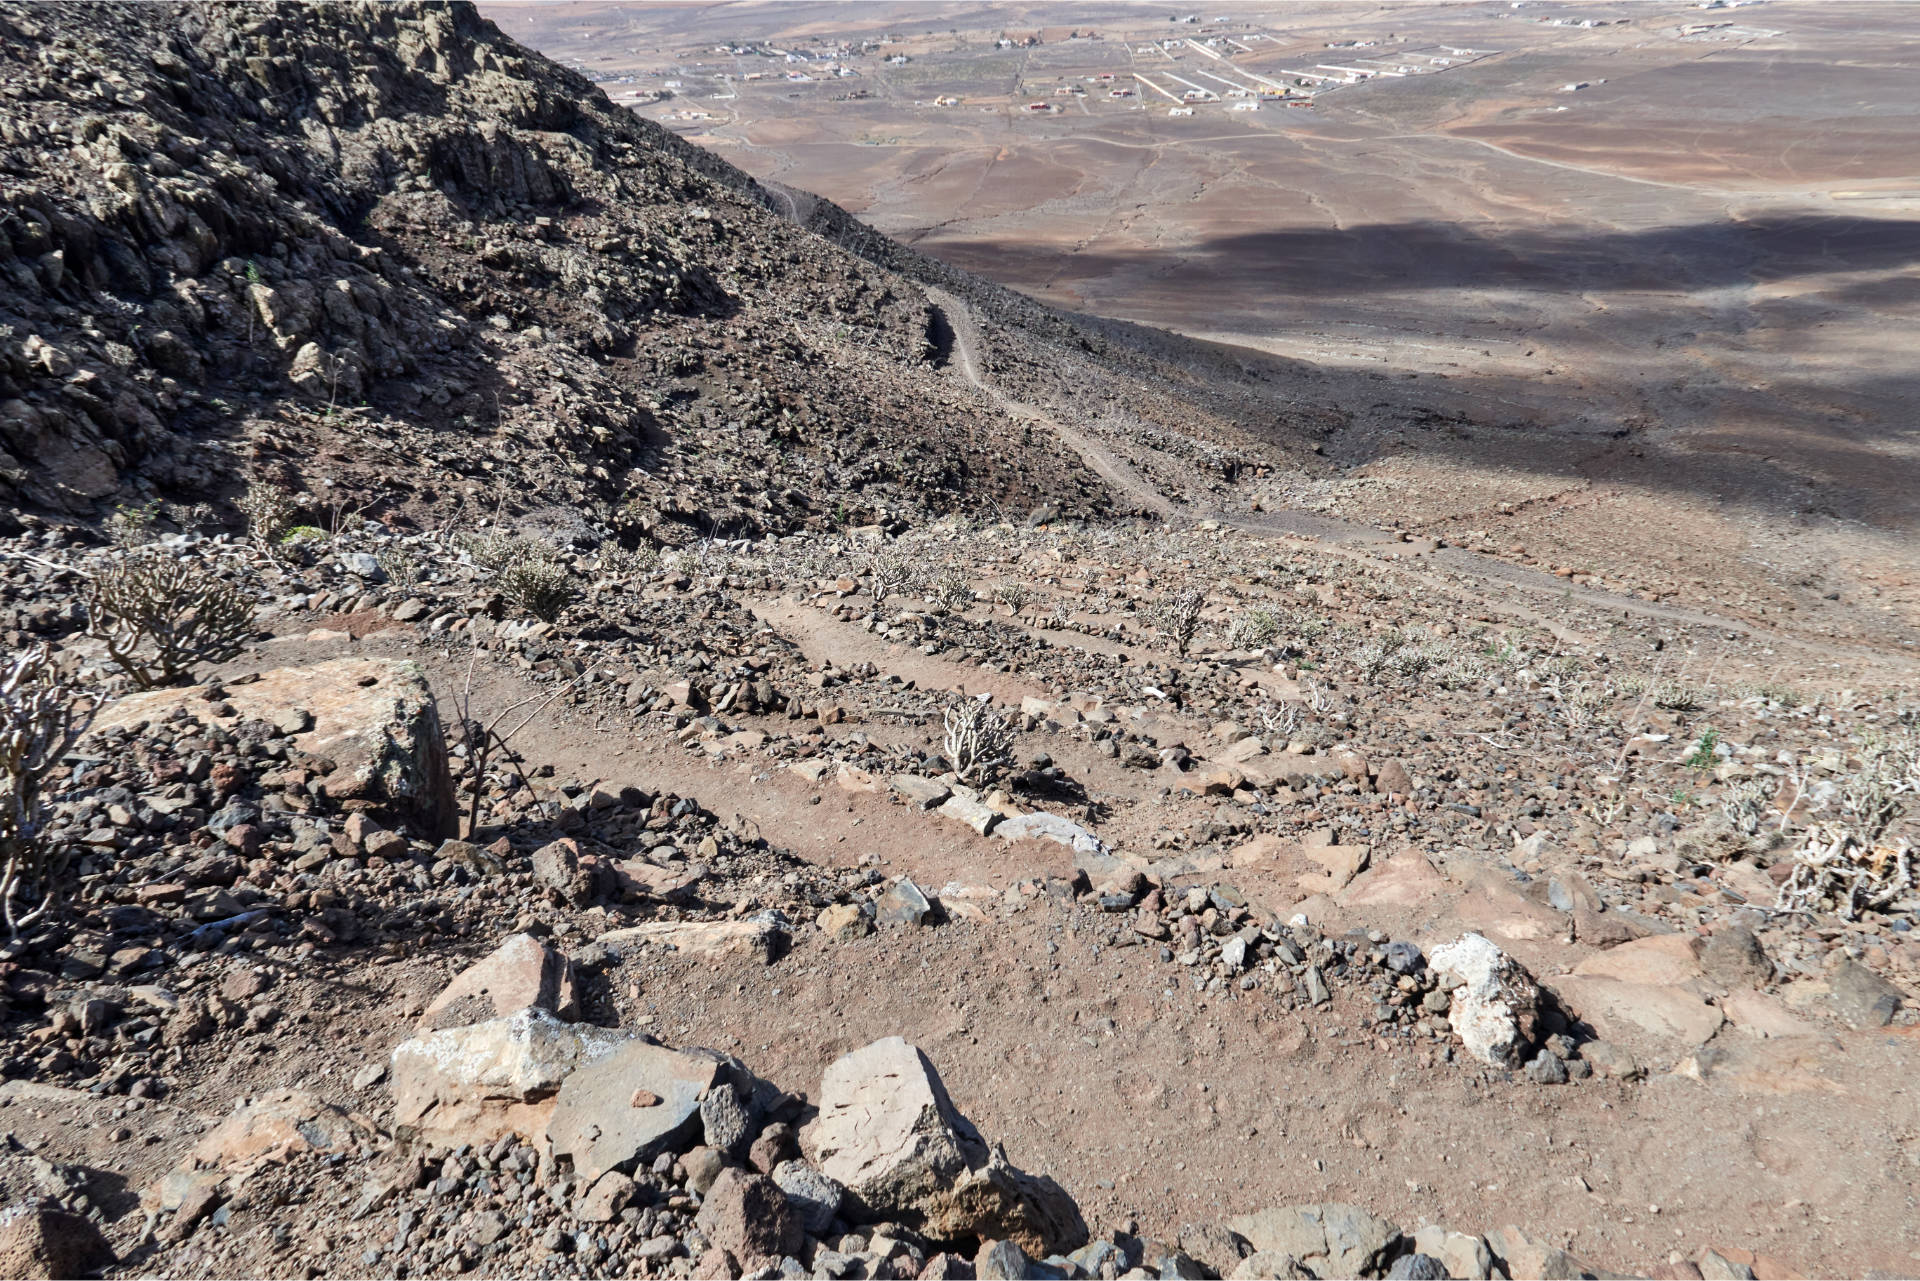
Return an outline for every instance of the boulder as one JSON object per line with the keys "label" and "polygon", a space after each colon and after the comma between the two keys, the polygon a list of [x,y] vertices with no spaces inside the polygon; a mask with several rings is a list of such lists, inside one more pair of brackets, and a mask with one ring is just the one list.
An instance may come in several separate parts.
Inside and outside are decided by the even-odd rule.
{"label": "boulder", "polygon": [[940,805],[936,811],[944,816],[969,827],[981,836],[987,835],[1003,816],[977,799],[956,794]]}
{"label": "boulder", "polygon": [[1629,941],[1585,959],[1574,967],[1573,973],[1580,976],[1614,979],[1622,982],[1660,986],[1679,986],[1702,976],[1696,938],[1683,934],[1661,934]]}
{"label": "boulder", "polygon": [[1651,1060],[1669,1059],[1709,1040],[1725,1021],[1723,1011],[1680,987],[1628,982],[1602,977],[1575,974],[1554,978],[1553,991],[1569,1013],[1589,1023],[1600,1037],[1626,1046]]}
{"label": "boulder", "polygon": [[1491,1065],[1512,1070],[1521,1066],[1538,1032],[1541,996],[1538,986],[1523,967],[1483,936],[1470,932],[1457,941],[1433,949],[1428,964],[1438,973],[1456,978],[1461,984],[1452,991],[1449,1014],[1451,1026],[1471,1055]]}
{"label": "boulder", "polygon": [[982,1243],[973,1262],[973,1273],[977,1281],[1025,1281],[1037,1275],[1034,1262],[1018,1244],[1009,1240],[991,1240]]}
{"label": "boulder", "polygon": [[824,933],[838,942],[847,943],[874,933],[873,922],[867,910],[857,903],[836,903],[823,908],[816,918],[816,926]]}
{"label": "boulder", "polygon": [[1065,846],[1079,854],[1106,855],[1109,848],[1090,830],[1059,815],[1039,811],[1007,818],[994,829],[995,836],[1010,842],[1032,839],[1048,840]]}
{"label": "boulder", "polygon": [[1378,769],[1374,779],[1374,785],[1377,792],[1385,794],[1394,794],[1409,795],[1414,791],[1412,779],[1404,763],[1396,759],[1391,759],[1382,764]]}
{"label": "boulder", "polygon": [[1489,1234],[1487,1240],[1496,1260],[1503,1265],[1508,1276],[1534,1278],[1540,1281],[1575,1281],[1596,1275],[1580,1261],[1563,1250],[1529,1237],[1517,1227],[1509,1225]]}
{"label": "boulder", "polygon": [[617,1170],[609,1170],[595,1181],[575,1206],[575,1216],[583,1222],[604,1223],[612,1221],[634,1198],[636,1190],[633,1180]]}
{"label": "boulder", "polygon": [[935,1241],[1011,1240],[1037,1258],[1068,1251],[1084,1243],[1088,1232],[1075,1203],[1056,1182],[1014,1169],[999,1148],[989,1146],[953,1106],[935,1070],[919,1050],[897,1036],[855,1050],[829,1066],[821,1083],[818,1117],[802,1132],[802,1144],[817,1168],[848,1189],[847,1217],[894,1220],[914,1227]]}
{"label": "boulder", "polygon": [[88,1219],[59,1210],[51,1205],[18,1201],[0,1210],[0,1281],[26,1281],[30,1278],[67,1278],[88,1275],[115,1262],[113,1251],[96,1226]]}
{"label": "boulder", "polygon": [[493,953],[460,973],[428,1006],[416,1028],[422,1032],[466,1025],[504,1016],[527,1007],[539,1008],[570,1022],[580,1015],[571,964],[566,956],[525,933],[508,937]]}
{"label": "boulder", "polygon": [[591,871],[582,866],[577,844],[572,839],[562,838],[540,847],[532,854],[531,869],[535,882],[559,894],[562,899],[576,906],[584,906],[593,899],[594,879]]}
{"label": "boulder", "polygon": [[1230,1275],[1234,1281],[1272,1281],[1276,1278],[1307,1277],[1311,1275],[1295,1258],[1283,1252],[1256,1251],[1241,1261]]}
{"label": "boulder", "polygon": [[945,801],[952,793],[946,784],[922,776],[909,774],[896,774],[889,779],[889,786],[910,803],[922,810],[932,809]]}
{"label": "boulder", "polygon": [[[362,802],[423,837],[456,837],[458,808],[433,693],[421,666],[409,661],[348,657],[303,667],[279,668],[262,673],[258,681],[221,687],[220,700],[234,708],[232,723],[249,720],[279,721],[291,706],[310,713],[311,727],[292,736],[300,751],[334,762],[334,771],[318,784],[332,800]],[[203,719],[208,717],[210,685],[142,692],[110,703],[93,723],[96,731],[164,719],[179,707]]]}
{"label": "boulder", "polygon": [[1852,1027],[1864,1029],[1886,1026],[1903,1005],[1904,993],[1891,982],[1860,963],[1849,959],[1837,966],[1829,975],[1830,997],[1833,1012]]}
{"label": "boulder", "polygon": [[710,1053],[675,1050],[640,1040],[630,1040],[578,1067],[560,1084],[545,1132],[554,1155],[571,1157],[575,1171],[591,1180],[610,1168],[628,1171],[668,1151],[678,1154],[703,1141],[702,1100],[709,1090],[726,1085],[723,1060]]}
{"label": "boulder", "polygon": [[1231,1275],[1252,1250],[1244,1237],[1219,1223],[1190,1223],[1181,1226],[1178,1233],[1178,1246],[1181,1251],[1199,1262],[1215,1276],[1224,1277]]}
{"label": "boulder", "polygon": [[1735,990],[1763,987],[1772,981],[1774,966],[1753,930],[1744,926],[1724,925],[1709,938],[1700,953],[1700,963],[1705,976],[1721,986]]}
{"label": "boulder", "polygon": [[875,918],[878,924],[916,926],[927,924],[932,915],[932,906],[923,891],[910,878],[900,877],[875,900]]}
{"label": "boulder", "polygon": [[490,1143],[509,1133],[537,1142],[545,1133],[561,1085],[578,1066],[604,1057],[634,1040],[629,1033],[564,1022],[544,1010],[528,1007],[508,1016],[462,1027],[421,1033],[397,1046],[392,1053],[390,1083],[395,1102],[394,1127],[449,1146]]}
{"label": "boulder", "polygon": [[1436,1225],[1419,1228],[1413,1235],[1413,1245],[1416,1252],[1440,1261],[1449,1276],[1464,1281],[1486,1281],[1492,1274],[1493,1256],[1485,1241],[1479,1236],[1455,1231]]}
{"label": "boulder", "polygon": [[694,1222],[699,1231],[715,1246],[743,1260],[770,1255],[775,1258],[801,1254],[806,1239],[801,1220],[782,1189],[765,1175],[730,1167],[720,1173],[706,1193]]}
{"label": "boulder", "polygon": [[1315,1277],[1353,1277],[1378,1274],[1401,1237],[1398,1227],[1357,1207],[1341,1202],[1275,1208],[1229,1220],[1225,1227],[1246,1240],[1255,1253],[1289,1255]]}

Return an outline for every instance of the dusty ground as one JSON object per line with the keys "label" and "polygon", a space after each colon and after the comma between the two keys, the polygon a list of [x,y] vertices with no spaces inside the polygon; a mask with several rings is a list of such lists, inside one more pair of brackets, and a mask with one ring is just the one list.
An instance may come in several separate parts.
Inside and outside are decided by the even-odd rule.
{"label": "dusty ground", "polygon": [[[1361,14],[1349,8],[1225,6],[1198,27],[1101,9],[900,10],[819,6],[780,17],[736,9],[571,5],[490,8],[510,33],[603,79],[615,95],[680,85],[669,100],[637,109],[715,148],[758,176],[824,195],[919,248],[1052,302],[1292,359],[1272,406],[1284,431],[1302,405],[1335,405],[1355,415],[1326,445],[1345,482],[1314,498],[1339,514],[1464,540],[1482,533],[1658,590],[1824,619],[1835,597],[1863,604],[1882,634],[1909,635],[1918,620],[1915,457],[1900,407],[1914,392],[1912,363],[1889,337],[1913,319],[1911,102],[1896,86],[1917,35],[1885,8],[1777,3],[1714,13],[1681,6],[1592,11],[1563,6]],[[1404,67],[1442,50],[1471,50],[1431,73],[1318,86],[1314,108],[1234,112],[1222,97],[1176,119],[1151,91],[1116,102],[1108,85],[1176,74],[1209,89],[1315,65]],[[824,53],[799,84],[781,59],[714,52],[730,41]],[[1223,37],[1230,64],[1152,41]],[[1039,46],[997,49],[994,39],[1039,34]]]}

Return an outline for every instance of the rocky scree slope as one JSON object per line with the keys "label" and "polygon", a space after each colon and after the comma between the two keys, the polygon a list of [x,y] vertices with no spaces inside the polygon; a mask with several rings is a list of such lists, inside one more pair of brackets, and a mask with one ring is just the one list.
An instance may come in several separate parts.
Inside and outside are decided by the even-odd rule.
{"label": "rocky scree slope", "polygon": [[[665,543],[840,523],[890,523],[942,507],[1099,514],[1108,496],[1077,459],[994,412],[939,370],[939,323],[919,286],[781,219],[752,179],[613,105],[589,82],[516,45],[465,6],[150,6],[128,9],[0,5],[0,272],[0,492],[8,503],[85,518],[116,502],[206,499],[234,486],[243,471],[312,498],[410,514],[460,507],[568,506],[627,535]],[[1067,343],[1058,323],[1022,349]]]}

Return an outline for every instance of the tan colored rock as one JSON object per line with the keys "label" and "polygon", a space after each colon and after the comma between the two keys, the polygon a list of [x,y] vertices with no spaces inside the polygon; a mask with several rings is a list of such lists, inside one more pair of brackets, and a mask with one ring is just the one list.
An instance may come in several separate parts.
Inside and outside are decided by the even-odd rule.
{"label": "tan colored rock", "polygon": [[1447,890],[1448,882],[1425,857],[1416,852],[1407,852],[1372,866],[1357,876],[1338,897],[1343,905],[1359,907],[1382,906],[1408,907],[1422,905],[1442,896]]}
{"label": "tan colored rock", "polygon": [[1574,974],[1585,977],[1607,978],[1629,983],[1663,986],[1678,986],[1704,975],[1699,962],[1697,940],[1691,935],[1668,934],[1651,936],[1624,943],[1584,960],[1574,967]]}
{"label": "tan colored rock", "polygon": [[1722,1011],[1681,988],[1661,985],[1631,983],[1609,978],[1576,974],[1554,978],[1552,988],[1567,1010],[1591,1025],[1602,1038],[1628,1046],[1645,1060],[1669,1059],[1707,1041],[1725,1021]]}
{"label": "tan colored rock", "polygon": [[1266,747],[1257,737],[1242,737],[1232,742],[1214,757],[1223,764],[1238,766],[1266,754]]}
{"label": "tan colored rock", "polygon": [[1517,1227],[1509,1225],[1489,1234],[1487,1241],[1495,1256],[1504,1266],[1508,1276],[1534,1278],[1540,1281],[1574,1281],[1594,1275],[1581,1261],[1557,1247],[1529,1237]]}
{"label": "tan colored rock", "polygon": [[[310,666],[272,669],[252,683],[223,686],[223,701],[233,707],[236,716],[225,723],[256,719],[278,723],[291,707],[311,714],[311,727],[292,736],[296,748],[333,762],[337,768],[318,785],[334,800],[366,803],[425,837],[456,837],[458,809],[432,690],[420,665],[409,661],[347,657]],[[204,719],[208,712],[207,685],[135,693],[108,705],[93,724],[96,731],[164,718],[179,706]]]}
{"label": "tan colored rock", "polygon": [[1320,866],[1324,870],[1317,874],[1310,873],[1297,878],[1298,886],[1308,894],[1334,894],[1345,888],[1370,861],[1371,847],[1363,845],[1320,844],[1310,840],[1301,848],[1307,860]]}
{"label": "tan colored rock", "polygon": [[598,942],[620,945],[653,944],[694,955],[737,954],[751,956],[769,962],[775,958],[785,943],[787,932],[783,925],[770,914],[763,913],[741,920],[658,922],[608,931],[599,936]]}
{"label": "tan colored rock", "polygon": [[258,1170],[310,1151],[345,1152],[374,1136],[368,1128],[345,1111],[304,1090],[282,1089],[237,1102],[231,1112],[217,1125],[206,1133],[177,1165],[141,1195],[148,1209],[173,1212],[207,1189],[236,1187]]}
{"label": "tan colored rock", "polygon": [[1820,1027],[1795,1015],[1780,1001],[1755,992],[1740,992],[1727,996],[1718,1003],[1729,1024],[1743,1033],[1763,1039],[1822,1036],[1825,1032]]}
{"label": "tan colored rock", "polygon": [[1228,1220],[1226,1226],[1248,1242],[1257,1254],[1291,1256],[1316,1276],[1354,1277],[1378,1274],[1400,1236],[1398,1227],[1356,1206],[1343,1203],[1323,1203],[1274,1208]]}
{"label": "tan colored rock", "polygon": [[1263,833],[1253,837],[1233,850],[1230,856],[1231,867],[1240,868],[1277,863],[1285,856],[1290,846],[1275,834]]}
{"label": "tan colored rock", "polygon": [[506,1017],[462,1027],[419,1034],[394,1048],[389,1083],[395,1099],[394,1126],[452,1146],[489,1143],[509,1133],[535,1141],[543,1136],[561,1084],[578,1067],[631,1042],[631,1034],[563,1022],[544,1010],[526,1008]]}
{"label": "tan colored rock", "polygon": [[612,1221],[635,1197],[635,1183],[626,1174],[611,1169],[601,1175],[591,1186],[576,1206],[575,1216],[584,1222],[603,1223]]}
{"label": "tan colored rock", "polygon": [[838,942],[850,942],[874,933],[873,922],[857,903],[831,904],[821,910],[816,919],[816,926],[824,933]]}
{"label": "tan colored rock", "polygon": [[867,1219],[892,1219],[914,1226],[936,1239],[974,1238],[1011,1240],[1036,1258],[1069,1251],[1086,1242],[1086,1226],[1073,1200],[1053,1180],[1029,1175],[1011,1166],[998,1146],[990,1148],[953,1106],[935,1070],[920,1051],[899,1037],[890,1037],[857,1050],[830,1064],[821,1083],[818,1117],[801,1133],[802,1145],[815,1167],[849,1191],[847,1213]]}
{"label": "tan colored rock", "polygon": [[536,1007],[571,1022],[580,1015],[570,959],[527,934],[516,934],[506,939],[492,954],[460,973],[428,1006],[416,1027],[421,1032],[457,1027],[506,1016],[522,1008]]}
{"label": "tan colored rock", "polygon": [[1413,1238],[1415,1252],[1425,1254],[1440,1261],[1450,1277],[1466,1281],[1486,1281],[1492,1274],[1493,1256],[1486,1242],[1478,1236],[1447,1229],[1436,1224],[1417,1229]]}

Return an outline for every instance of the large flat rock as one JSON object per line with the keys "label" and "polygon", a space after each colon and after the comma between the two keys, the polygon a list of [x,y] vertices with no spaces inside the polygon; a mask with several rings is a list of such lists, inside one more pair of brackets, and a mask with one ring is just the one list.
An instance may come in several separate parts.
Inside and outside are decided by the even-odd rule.
{"label": "large flat rock", "polygon": [[[145,691],[110,703],[94,721],[97,730],[162,719],[178,707],[229,728],[253,719],[279,724],[299,710],[311,717],[310,727],[291,736],[296,748],[332,762],[335,768],[319,783],[334,800],[362,803],[426,838],[457,836],[458,808],[447,760],[445,740],[430,684],[417,662],[373,658],[344,658],[306,666],[271,669],[250,683],[222,684],[220,699],[209,702],[207,685]],[[215,719],[209,714],[216,701],[231,707],[232,715]]]}
{"label": "large flat rock", "polygon": [[634,1039],[629,1033],[564,1022],[544,1010],[526,1008],[506,1017],[462,1027],[422,1033],[398,1045],[392,1053],[390,1082],[395,1101],[394,1124],[450,1146],[488,1143],[510,1133],[535,1141],[544,1135],[560,1086],[577,1067],[612,1053]]}
{"label": "large flat rock", "polygon": [[571,1157],[575,1169],[590,1180],[613,1168],[628,1172],[666,1150],[683,1151],[700,1143],[703,1131],[701,1100],[719,1082],[724,1064],[714,1055],[678,1050],[635,1040],[570,1073],[560,1088],[545,1132],[555,1155]]}

